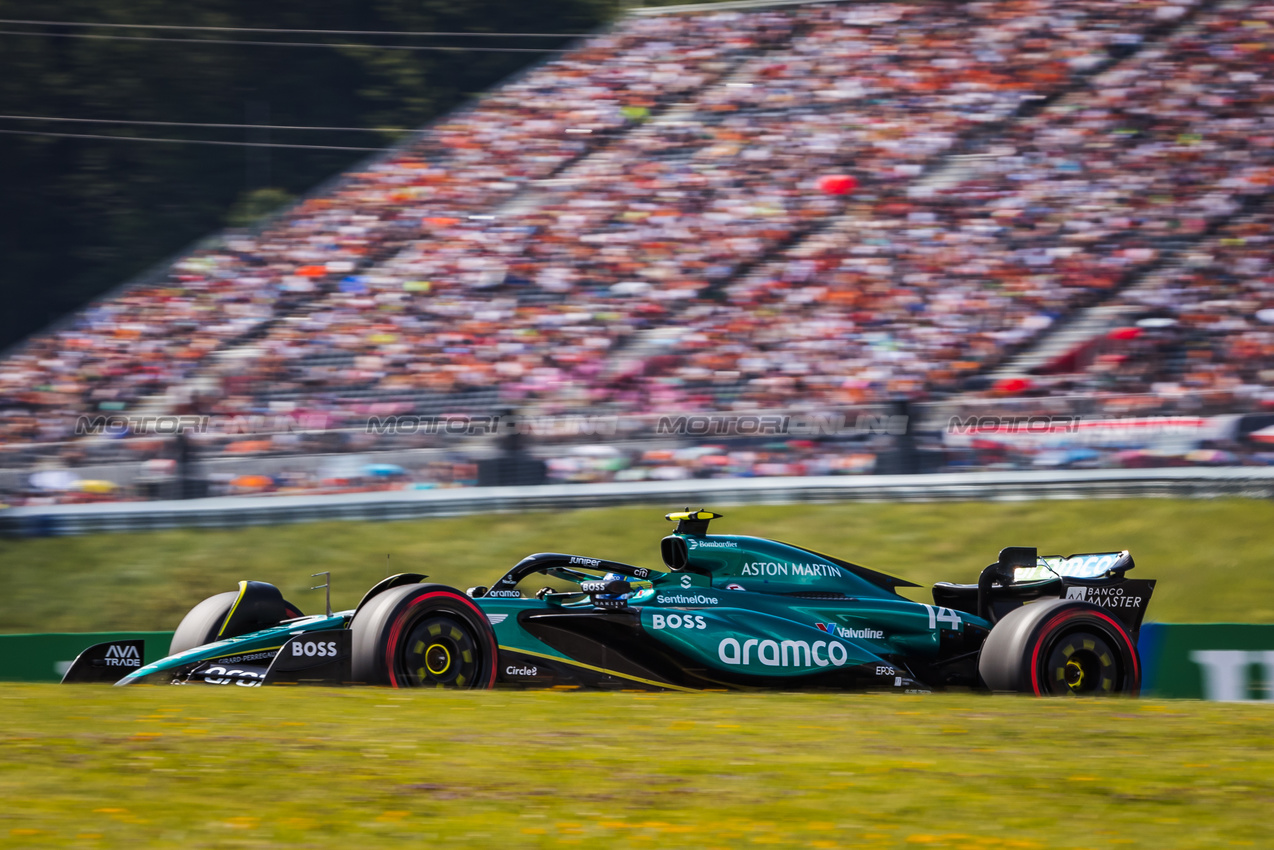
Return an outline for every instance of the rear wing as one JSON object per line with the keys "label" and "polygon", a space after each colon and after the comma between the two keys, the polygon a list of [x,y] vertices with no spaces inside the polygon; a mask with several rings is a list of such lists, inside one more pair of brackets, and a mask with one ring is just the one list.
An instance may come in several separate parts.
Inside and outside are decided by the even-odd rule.
{"label": "rear wing", "polygon": [[1009,586],[1038,582],[1045,585],[1055,582],[1060,585],[1058,595],[1063,598],[1084,601],[1106,610],[1126,625],[1135,639],[1155,586],[1155,580],[1126,578],[1127,572],[1136,566],[1129,551],[1088,553],[1039,556],[1034,547],[1008,547],[1001,551],[998,563],[1000,575],[1004,575],[1011,569],[1012,579]]}
{"label": "rear wing", "polygon": [[932,587],[936,604],[973,614],[994,623],[1016,608],[1040,599],[1061,598],[1086,602],[1107,611],[1124,625],[1135,641],[1155,585],[1155,580],[1130,579],[1125,576],[1135,565],[1129,551],[1040,556],[1035,547],[1007,547],[1002,549],[997,560],[983,570],[976,585],[963,585],[939,582]]}

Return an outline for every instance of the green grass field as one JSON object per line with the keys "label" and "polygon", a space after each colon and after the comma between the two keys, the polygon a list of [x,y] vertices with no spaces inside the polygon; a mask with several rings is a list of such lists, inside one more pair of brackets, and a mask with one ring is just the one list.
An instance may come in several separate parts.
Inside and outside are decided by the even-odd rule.
{"label": "green grass field", "polygon": [[376,689],[107,688],[9,684],[0,694],[0,848],[249,848],[482,847],[729,848],[768,844],[784,847],[1161,848],[1269,847],[1274,806],[1274,752],[1268,747],[1271,706],[1193,703],[1044,701],[982,696],[888,696],[514,692],[400,692]]}
{"label": "green grass field", "polygon": [[[659,567],[658,540],[673,529],[661,516],[669,506],[481,516],[389,523],[332,522],[231,530],[187,530],[50,539],[0,540],[0,632],[173,629],[193,604],[246,578],[274,582],[305,611],[321,610],[321,594],[309,591],[311,572],[332,570],[336,609],[355,606],[363,591],[389,571],[417,571],[458,587],[489,583],[527,553],[559,550]],[[1274,622],[1274,504],[1266,501],[1147,499],[1002,503],[849,504],[726,508],[714,531],[771,536],[843,557],[926,585],[908,593],[917,600],[927,600],[927,584],[936,580],[971,581],[1004,545],[1035,545],[1048,554],[1131,549],[1138,563],[1134,576],[1160,579],[1147,617],[1152,620]]]}

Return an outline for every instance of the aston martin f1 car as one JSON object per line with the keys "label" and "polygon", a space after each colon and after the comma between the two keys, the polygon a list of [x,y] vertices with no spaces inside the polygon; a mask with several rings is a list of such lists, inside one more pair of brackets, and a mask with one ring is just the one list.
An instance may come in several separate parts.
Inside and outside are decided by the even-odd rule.
{"label": "aston martin f1 car", "polygon": [[578,555],[541,553],[523,559],[491,585],[460,591],[409,573],[393,576],[372,587],[354,610],[332,613],[329,602],[325,614],[305,616],[272,585],[249,581],[197,604],[177,628],[166,656],[146,665],[142,642],[117,641],[87,648],[68,670],[63,681],[201,683],[250,687],[276,683],[362,683],[401,687],[490,688],[495,686],[624,689],[859,689],[911,692],[956,687],[1046,695],[1136,695],[1141,679],[1136,639],[1155,581],[1126,578],[1135,563],[1127,551],[1040,557],[1034,548],[1006,547],[973,584],[936,583],[930,603],[915,603],[897,593],[910,582],[798,546],[756,537],[707,533],[715,512],[689,510],[667,515],[678,526],[661,543],[663,568],[655,569]]}

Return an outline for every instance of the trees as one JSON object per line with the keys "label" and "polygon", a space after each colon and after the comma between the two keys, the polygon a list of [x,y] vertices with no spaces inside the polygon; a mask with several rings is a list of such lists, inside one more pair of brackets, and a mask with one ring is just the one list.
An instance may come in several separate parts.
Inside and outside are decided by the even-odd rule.
{"label": "trees", "polygon": [[[40,32],[41,36],[0,35],[0,114],[211,123],[354,127],[416,127],[544,54],[389,50],[366,47],[296,47],[164,41],[158,39],[295,41],[346,44],[399,44],[535,48],[560,48],[568,39],[448,38],[113,29],[5,24],[2,29]],[[231,210],[249,214],[273,197],[299,194],[368,155],[362,151],[223,146],[0,134],[0,347],[17,340],[226,223]],[[169,24],[190,26],[403,31],[573,33],[595,29],[615,10],[613,0],[483,0],[453,4],[442,0],[376,0],[362,4],[331,0],[280,0],[267,4],[236,0],[213,0],[181,5],[149,0],[0,0],[0,19]],[[0,131],[9,131],[383,148],[400,134],[77,124],[0,119]]]}

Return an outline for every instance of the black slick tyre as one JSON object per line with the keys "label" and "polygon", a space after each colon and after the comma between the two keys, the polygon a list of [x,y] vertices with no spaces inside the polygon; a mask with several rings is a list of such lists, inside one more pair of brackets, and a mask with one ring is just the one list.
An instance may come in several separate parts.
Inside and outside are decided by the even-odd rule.
{"label": "black slick tyre", "polygon": [[389,589],[371,599],[355,616],[350,625],[352,636],[352,673],[354,681],[395,687],[490,688],[494,686],[497,670],[497,648],[494,633],[485,615],[470,598],[459,590],[438,584],[413,584]]}
{"label": "black slick tyre", "polygon": [[218,631],[239,596],[238,592],[230,591],[214,595],[204,600],[190,610],[178,626],[171,641],[168,654],[172,655],[216,641]]}
{"label": "black slick tyre", "polygon": [[995,625],[983,645],[979,659],[979,673],[985,685],[992,691],[1022,693],[1040,696],[1137,696],[1140,688],[1140,662],[1135,645],[1125,626],[1109,614],[1088,603],[1076,600],[1055,599],[1033,603],[1011,611]]}

